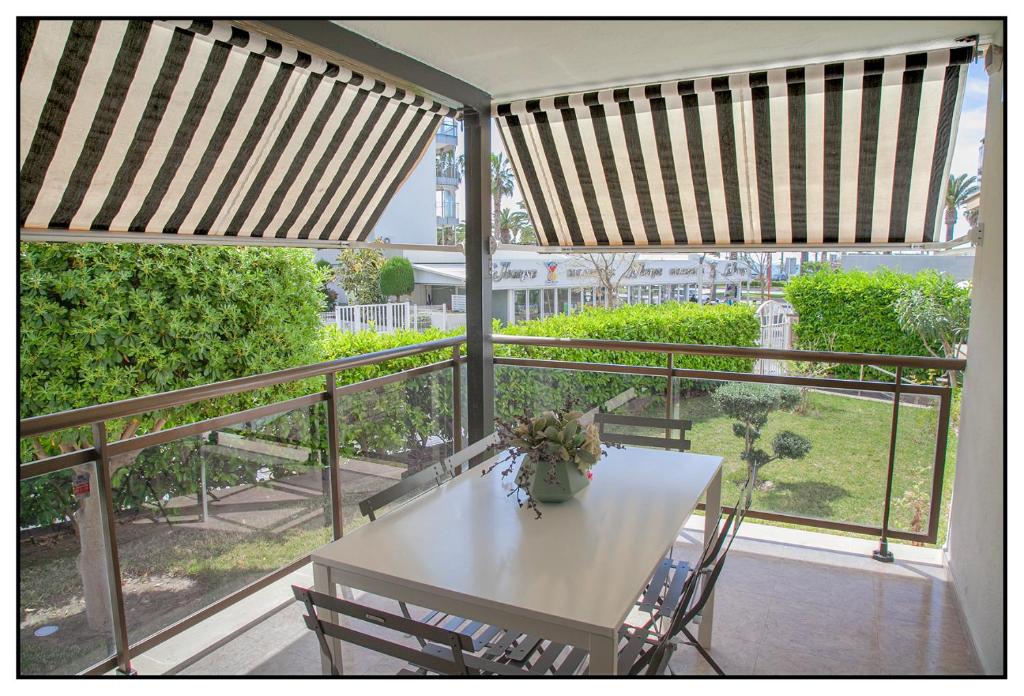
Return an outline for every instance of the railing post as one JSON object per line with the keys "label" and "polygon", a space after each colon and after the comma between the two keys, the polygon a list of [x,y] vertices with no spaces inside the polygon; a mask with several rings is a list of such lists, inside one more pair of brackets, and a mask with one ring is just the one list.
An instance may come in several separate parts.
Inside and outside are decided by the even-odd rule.
{"label": "railing post", "polygon": [[[665,396],[665,419],[672,419],[674,414],[673,384],[674,354],[670,352],[667,356],[667,382]],[[666,438],[671,438],[671,428],[666,428],[665,434]]]}
{"label": "railing post", "polygon": [[453,372],[453,419],[454,451],[458,453],[463,447],[462,422],[461,387],[461,373],[460,352],[461,346],[457,345],[452,348]]}
{"label": "railing post", "polygon": [[893,395],[893,406],[891,424],[887,474],[881,530],[880,546],[872,555],[875,560],[882,562],[890,563],[894,561],[894,555],[889,551],[887,537],[891,506],[891,502],[897,434],[902,378],[902,366],[897,366],[895,376],[895,385]]}
{"label": "railing post", "polygon": [[334,371],[326,374],[327,404],[328,453],[330,493],[331,501],[333,538],[338,540],[343,534],[340,476],[340,460],[336,388]]}
{"label": "railing post", "polygon": [[337,328],[341,329],[341,308],[336,305],[334,309],[335,317],[335,323]]}
{"label": "railing post", "polygon": [[128,635],[123,598],[122,582],[117,545],[109,459],[106,453],[107,443],[105,423],[101,421],[92,424],[93,445],[97,453],[95,464],[101,523],[101,532],[103,536],[103,551],[106,563],[107,583],[118,663],[117,672],[126,675],[135,675],[131,665]]}

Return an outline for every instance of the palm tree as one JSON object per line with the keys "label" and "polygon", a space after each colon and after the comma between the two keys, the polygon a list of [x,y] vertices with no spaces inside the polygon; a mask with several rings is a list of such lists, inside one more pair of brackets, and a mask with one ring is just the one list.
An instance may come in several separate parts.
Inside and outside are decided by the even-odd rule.
{"label": "palm tree", "polygon": [[504,153],[491,153],[490,157],[491,173],[491,184],[493,207],[493,221],[496,235],[499,228],[502,208],[501,203],[503,197],[514,195],[514,178],[509,161],[505,158]]}
{"label": "palm tree", "polygon": [[952,240],[954,227],[958,217],[958,210],[972,197],[978,193],[980,189],[977,176],[965,174],[957,176],[950,174],[945,201],[945,223],[947,228],[946,241]]}
{"label": "palm tree", "polygon": [[524,244],[531,244],[536,242],[536,236],[527,213],[520,211],[513,211],[508,208],[503,208],[500,213],[495,231],[501,243]]}

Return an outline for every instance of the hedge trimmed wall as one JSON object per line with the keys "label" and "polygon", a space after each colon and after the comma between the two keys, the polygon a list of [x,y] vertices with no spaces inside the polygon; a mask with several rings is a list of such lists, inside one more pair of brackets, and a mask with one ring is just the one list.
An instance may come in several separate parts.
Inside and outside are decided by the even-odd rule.
{"label": "hedge trimmed wall", "polygon": [[[759,324],[750,305],[702,305],[672,302],[657,306],[629,305],[612,310],[589,308],[576,315],[561,315],[502,328],[494,332],[517,335],[716,345],[755,346],[759,336]],[[631,388],[644,397],[664,394],[665,382],[663,378],[606,373],[508,366],[498,366],[495,371],[496,415],[500,420],[544,409],[571,405],[585,410],[593,408]],[[495,345],[495,355],[530,358],[643,366],[667,366],[667,355],[663,353],[553,348],[511,345]],[[754,361],[737,358],[701,356],[676,356],[674,366],[693,369],[750,372]],[[700,388],[700,384],[686,385]]]}
{"label": "hedge trimmed wall", "polygon": [[[930,355],[920,337],[913,333],[904,331],[897,320],[894,304],[901,293],[912,288],[929,288],[939,285],[940,276],[933,272],[922,272],[914,275],[883,270],[871,273],[858,270],[844,271],[824,271],[796,276],[786,285],[785,294],[799,316],[794,331],[797,347],[802,349],[899,355]],[[860,368],[854,365],[835,366],[833,374],[842,377],[858,377]],[[946,284],[946,291],[968,293],[965,289]],[[927,378],[923,372],[916,377]]]}
{"label": "hedge trimmed wall", "polygon": [[[454,440],[451,395],[451,370],[443,370],[368,391],[339,397],[339,439],[343,456],[390,460],[415,466],[451,449]],[[750,306],[704,306],[670,303],[659,306],[627,306],[612,310],[591,307],[578,315],[554,317],[494,330],[507,334],[706,344],[755,346],[760,328]],[[579,407],[592,408],[632,387],[641,395],[663,395],[664,378],[500,366],[496,370],[497,417],[503,419],[572,402]],[[199,437],[150,449],[120,475],[150,481],[159,494],[190,495],[196,492],[198,460],[184,462],[179,451],[186,446],[197,450],[203,443]],[[368,332],[347,333],[327,325],[310,345],[308,362],[342,358],[459,335],[463,330],[383,333]],[[311,447],[311,466],[322,465],[327,444],[322,403],[314,407],[277,415],[231,429],[241,435]],[[562,360],[665,366],[665,354],[553,349],[518,346],[495,346],[496,355],[541,357]],[[47,526],[60,519],[68,501],[57,501],[47,482],[60,480],[60,490],[70,489],[70,472],[59,472],[36,482],[38,490],[23,490],[20,526]],[[337,372],[336,381],[340,387],[451,358],[451,348]],[[256,463],[224,457],[208,474],[218,486],[255,480]],[[674,364],[698,369],[750,371],[751,361],[725,357],[679,356]],[[248,395],[246,407],[324,388],[322,377],[272,391],[266,390]],[[151,491],[128,491],[128,479],[117,504],[123,509],[136,508],[154,501]],[[210,417],[208,403],[196,417]]]}

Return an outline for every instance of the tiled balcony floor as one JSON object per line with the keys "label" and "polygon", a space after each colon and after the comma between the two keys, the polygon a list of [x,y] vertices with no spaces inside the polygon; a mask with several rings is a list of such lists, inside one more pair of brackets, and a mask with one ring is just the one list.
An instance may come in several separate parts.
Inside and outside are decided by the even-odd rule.
{"label": "tiled balcony floor", "polygon": [[[742,539],[731,552],[717,590],[712,653],[728,675],[944,675],[980,673],[980,669],[960,621],[953,594],[941,567],[903,562],[885,566],[859,555],[837,552],[808,552]],[[315,636],[302,625],[302,607],[294,603],[179,672],[194,675],[254,674],[319,675],[319,655]],[[345,644],[344,655],[346,674],[394,674],[401,666],[400,662]],[[676,674],[714,674],[694,650],[683,648],[673,658],[671,667]],[[679,542],[676,556],[694,556],[696,544]],[[386,607],[394,608],[394,602],[374,597]]]}

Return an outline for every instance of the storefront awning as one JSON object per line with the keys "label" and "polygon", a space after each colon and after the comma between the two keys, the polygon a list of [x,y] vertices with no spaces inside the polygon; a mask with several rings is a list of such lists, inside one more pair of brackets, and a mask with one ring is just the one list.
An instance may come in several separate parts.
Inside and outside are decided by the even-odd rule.
{"label": "storefront awning", "polygon": [[99,233],[142,233],[346,241],[365,241],[392,196],[428,150],[443,116],[456,114],[451,108],[223,21],[20,20],[17,57],[20,92],[20,174],[19,221],[24,231],[66,230]]}
{"label": "storefront awning", "polygon": [[542,245],[562,247],[673,246],[763,246],[915,244],[937,241],[946,182],[972,46],[933,51],[669,82],[500,104],[495,108],[500,131]]}

